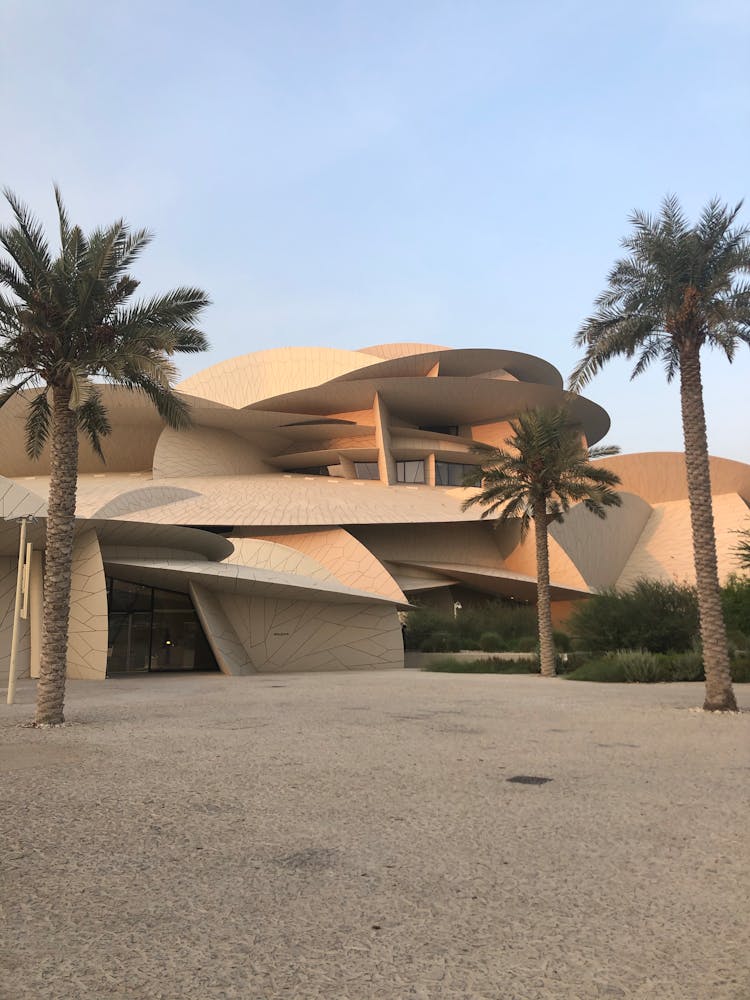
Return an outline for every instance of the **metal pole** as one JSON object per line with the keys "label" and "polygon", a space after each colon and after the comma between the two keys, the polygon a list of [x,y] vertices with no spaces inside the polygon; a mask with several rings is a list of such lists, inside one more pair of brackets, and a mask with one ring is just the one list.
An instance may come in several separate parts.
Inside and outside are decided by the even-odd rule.
{"label": "metal pole", "polygon": [[13,625],[9,665],[7,700],[8,705],[13,704],[15,687],[15,665],[20,627],[21,604],[24,576],[24,559],[26,552],[27,519],[23,517],[20,521],[20,529],[19,550],[15,599]]}

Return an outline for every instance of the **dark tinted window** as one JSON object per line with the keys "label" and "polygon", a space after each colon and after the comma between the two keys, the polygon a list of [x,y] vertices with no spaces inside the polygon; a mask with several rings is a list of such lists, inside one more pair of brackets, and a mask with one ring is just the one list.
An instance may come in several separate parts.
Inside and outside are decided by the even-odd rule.
{"label": "dark tinted window", "polygon": [[309,467],[283,470],[286,473],[321,476],[329,476],[329,470],[327,466],[317,466],[313,467]]}
{"label": "dark tinted window", "polygon": [[434,433],[446,434],[447,435],[458,436],[458,425],[432,425],[430,426],[423,426],[419,428],[421,430]]}
{"label": "dark tinted window", "polygon": [[400,461],[396,463],[397,475],[396,477],[398,482],[407,483],[425,483],[425,465],[424,460],[418,460],[416,461]]}
{"label": "dark tinted window", "polygon": [[379,480],[379,470],[377,462],[355,462],[355,470],[356,478],[362,480]]}
{"label": "dark tinted window", "polygon": [[151,611],[151,588],[138,584],[120,580],[109,580],[109,606],[111,611],[121,612],[142,611]]}
{"label": "dark tinted window", "polygon": [[476,466],[467,464],[436,461],[436,486],[462,486],[465,477],[476,470]]}

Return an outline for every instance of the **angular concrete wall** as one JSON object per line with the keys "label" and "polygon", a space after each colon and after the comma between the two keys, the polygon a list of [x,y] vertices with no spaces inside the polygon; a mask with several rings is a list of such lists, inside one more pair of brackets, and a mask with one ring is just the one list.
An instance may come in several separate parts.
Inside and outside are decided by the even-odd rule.
{"label": "angular concrete wall", "polygon": [[[382,595],[399,602],[405,602],[405,597],[395,580],[371,551],[343,528],[326,529],[262,536],[268,540],[297,550],[328,569],[335,578],[352,588]],[[301,569],[297,571],[312,575],[309,569]]]}
{"label": "angular concrete wall", "polygon": [[395,610],[379,605],[339,604],[266,598],[247,598],[221,595],[221,606],[256,670],[260,672],[279,672],[370,669],[403,667],[403,649],[401,627]]}
{"label": "angular concrete wall", "polygon": [[[99,545],[94,531],[88,531],[76,539],[73,556],[67,673],[69,678],[102,679],[106,676],[108,626],[107,602],[104,573]],[[7,680],[15,594],[17,559],[1,558],[0,563],[0,679]],[[31,671],[32,625],[41,632],[41,610],[38,606],[40,594],[36,596],[29,619],[20,621],[19,647],[16,668],[16,677],[28,677]],[[34,636],[34,646],[40,641],[41,636]]]}
{"label": "angular concrete wall", "polygon": [[[0,683],[7,685],[13,620],[14,614],[18,559],[0,557]],[[20,624],[19,640],[15,676],[19,678],[28,677],[30,670],[30,655],[31,643],[29,621],[21,619]]]}
{"label": "angular concrete wall", "polygon": [[[695,580],[689,505],[687,499],[656,504],[617,581],[618,588],[629,588],[641,577],[694,584]],[[750,511],[742,498],[734,493],[712,497],[716,535],[719,578],[722,582],[732,573],[739,572],[740,566],[734,548],[737,543],[736,529],[745,525]]]}
{"label": "angular concrete wall", "polygon": [[[649,503],[654,504],[687,499],[687,484],[684,455],[679,452],[653,452],[613,456],[598,462],[612,469],[621,477],[622,489],[640,496]],[[750,465],[732,460],[711,456],[709,460],[712,491],[713,496],[737,493],[750,503]]]}
{"label": "angular concrete wall", "polygon": [[249,674],[256,672],[247,652],[228,618],[222,606],[220,594],[190,583],[190,595],[207,639],[222,672],[232,676]]}
{"label": "angular concrete wall", "polygon": [[598,518],[580,504],[571,509],[562,523],[552,523],[549,528],[550,535],[573,562],[588,586],[598,590],[614,586],[617,582],[652,513],[652,507],[641,498],[630,494],[621,494],[622,507],[609,509],[605,519]]}
{"label": "angular concrete wall", "polygon": [[106,675],[108,632],[108,611],[105,578],[100,546],[94,531],[87,531],[76,538],[73,554],[67,675],[72,678],[91,679],[103,679]]}
{"label": "angular concrete wall", "polygon": [[154,479],[197,476],[242,475],[274,472],[274,468],[264,462],[260,452],[252,444],[229,431],[202,427],[195,427],[188,431],[177,431],[167,427],[162,433],[155,448],[153,463]]}
{"label": "angular concrete wall", "polygon": [[253,537],[240,537],[232,535],[227,538],[234,546],[234,551],[223,561],[239,565],[267,569],[290,574],[296,574],[323,581],[333,580],[333,574],[315,558],[308,555],[298,547],[290,545],[286,536],[278,537],[272,536],[259,538]]}

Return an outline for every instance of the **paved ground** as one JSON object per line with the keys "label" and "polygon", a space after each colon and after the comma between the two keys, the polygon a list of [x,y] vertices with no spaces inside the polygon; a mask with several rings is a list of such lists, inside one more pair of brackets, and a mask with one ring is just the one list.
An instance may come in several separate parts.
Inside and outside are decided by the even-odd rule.
{"label": "paved ground", "polygon": [[[643,686],[591,685],[539,678],[386,672],[248,678],[160,677],[69,685],[68,727],[46,733],[17,727],[31,714],[32,682],[21,682],[17,706],[0,710],[0,823],[5,840],[0,861],[6,923],[0,935],[0,995],[4,999],[215,1000],[219,998],[361,1000],[416,998],[518,1000],[748,1000],[749,991],[747,779],[750,773],[750,714],[720,718],[688,710],[703,699],[699,685]],[[509,783],[515,775],[548,777],[544,786]],[[747,707],[750,691],[738,689]]]}

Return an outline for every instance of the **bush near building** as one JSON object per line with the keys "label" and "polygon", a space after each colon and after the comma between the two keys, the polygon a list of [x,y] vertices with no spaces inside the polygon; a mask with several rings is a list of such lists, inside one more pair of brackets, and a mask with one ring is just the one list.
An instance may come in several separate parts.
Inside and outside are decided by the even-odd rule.
{"label": "bush near building", "polygon": [[480,605],[462,610],[457,616],[429,607],[418,607],[409,613],[406,625],[405,642],[407,649],[425,652],[455,652],[460,650],[515,651],[533,651],[536,647],[536,620],[534,607],[513,602],[488,601]]}
{"label": "bush near building", "polygon": [[[704,677],[704,667],[701,653],[694,651],[681,653],[657,654],[642,650],[622,650],[597,656],[589,654],[572,654],[571,659],[578,658],[569,665],[575,667],[565,675],[569,680],[613,683],[656,683],[686,681],[702,681]],[[729,661],[733,683],[750,683],[750,653],[735,653]]]}
{"label": "bush near building", "polygon": [[427,664],[423,669],[428,672],[468,673],[473,674],[540,674],[538,658],[532,658],[506,660],[489,658],[469,661],[463,661],[447,656]]}
{"label": "bush near building", "polygon": [[750,651],[750,577],[733,575],[727,581],[722,590],[722,608],[726,625],[730,648],[737,650]]}
{"label": "bush near building", "polygon": [[699,634],[697,598],[694,588],[681,584],[642,579],[626,591],[607,590],[580,603],[566,623],[577,648],[595,652],[642,649],[652,653],[683,652],[694,647]]}
{"label": "bush near building", "polygon": [[[612,682],[655,682],[704,680],[695,590],[690,586],[643,579],[626,591],[609,590],[580,603],[565,626],[571,633],[555,632],[555,643],[562,656],[558,656],[558,673],[565,673],[570,679]],[[430,607],[420,607],[409,613],[406,634],[406,649],[449,654],[470,649],[491,652],[534,652],[537,647],[533,607],[509,602],[490,601],[454,616]],[[731,674],[735,683],[750,681],[750,577],[732,576],[722,590],[722,604],[732,652]],[[470,673],[497,673],[528,672],[528,661],[520,661],[516,669],[506,661],[499,667],[495,661],[481,660],[464,663],[446,657],[437,670]]]}
{"label": "bush near building", "polygon": [[[657,654],[642,650],[620,650],[615,652],[600,654],[577,652],[559,655],[556,667],[557,673],[571,680],[605,683],[638,683],[699,682],[704,680],[704,667],[701,653],[697,651],[679,653]],[[423,669],[429,672],[439,672],[485,674],[539,674],[538,659],[503,660],[491,658],[472,660],[461,660],[447,655],[428,664]],[[736,652],[731,657],[731,671],[733,683],[750,683],[750,654]]]}

